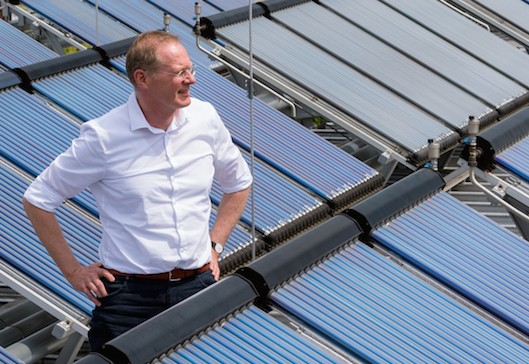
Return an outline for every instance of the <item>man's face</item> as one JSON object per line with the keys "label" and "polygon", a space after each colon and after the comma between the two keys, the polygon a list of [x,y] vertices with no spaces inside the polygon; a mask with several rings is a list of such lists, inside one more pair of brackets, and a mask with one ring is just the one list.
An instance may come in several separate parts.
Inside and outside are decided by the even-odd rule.
{"label": "man's face", "polygon": [[150,71],[152,75],[149,79],[148,86],[150,95],[156,98],[157,102],[161,103],[160,107],[181,108],[190,105],[190,86],[197,81],[191,72],[192,65],[186,50],[181,44],[173,42],[162,44],[158,50],[158,58],[160,65],[158,69]]}

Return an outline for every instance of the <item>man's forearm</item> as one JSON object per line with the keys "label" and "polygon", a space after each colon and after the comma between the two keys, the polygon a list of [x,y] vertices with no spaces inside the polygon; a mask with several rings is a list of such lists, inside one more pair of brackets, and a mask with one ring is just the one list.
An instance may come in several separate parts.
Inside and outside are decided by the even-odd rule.
{"label": "man's forearm", "polygon": [[242,213],[243,212],[250,192],[250,188],[232,193],[224,193],[218,208],[217,217],[211,232],[211,240],[221,243],[226,242],[233,229],[238,222]]}
{"label": "man's forearm", "polygon": [[26,213],[34,229],[42,244],[44,245],[48,252],[59,268],[66,277],[79,268],[80,264],[73,254],[65,239],[59,224],[54,214],[50,212],[41,209],[33,205],[24,198],[23,203]]}
{"label": "man's forearm", "polygon": [[40,240],[67,280],[75,289],[83,293],[93,302],[98,306],[101,304],[97,297],[105,297],[107,294],[106,288],[100,278],[103,277],[112,282],[115,279],[111,273],[101,267],[101,263],[94,263],[86,267],[82,267],[70,248],[65,239],[59,224],[54,214],[50,212],[43,210],[33,205],[24,198],[23,203],[27,215],[32,224],[35,231]]}

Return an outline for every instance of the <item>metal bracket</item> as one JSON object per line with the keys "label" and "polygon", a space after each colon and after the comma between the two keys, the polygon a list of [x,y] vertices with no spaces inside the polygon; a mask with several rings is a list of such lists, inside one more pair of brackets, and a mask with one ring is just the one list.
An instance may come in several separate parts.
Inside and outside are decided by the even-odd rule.
{"label": "metal bracket", "polygon": [[45,31],[50,40],[52,36],[58,38],[67,43],[80,50],[86,49],[87,47],[73,39],[71,34],[62,32],[52,26],[45,21],[32,14],[16,5],[11,4],[6,1],[4,11],[11,12],[15,14],[21,18],[19,20],[25,19],[32,23],[33,25],[38,27]]}
{"label": "metal bracket", "polygon": [[70,335],[71,334],[73,330],[72,323],[66,320],[64,320],[59,322],[53,327],[52,331],[52,335],[59,339],[64,338]]}
{"label": "metal bracket", "polygon": [[64,301],[20,272],[14,269],[2,260],[0,260],[0,280],[25,297],[58,319],[69,323],[72,329],[87,338],[89,328],[88,323],[89,317],[80,312],[77,308]]}
{"label": "metal bracket", "polygon": [[73,332],[69,337],[64,344],[55,362],[57,364],[69,364],[74,362],[85,340],[83,336],[78,333]]}

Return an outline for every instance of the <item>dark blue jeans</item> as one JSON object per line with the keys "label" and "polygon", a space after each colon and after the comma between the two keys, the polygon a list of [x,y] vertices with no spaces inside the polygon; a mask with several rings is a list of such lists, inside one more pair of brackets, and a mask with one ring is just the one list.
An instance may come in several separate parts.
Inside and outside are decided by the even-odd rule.
{"label": "dark blue jeans", "polygon": [[109,282],[103,279],[108,295],[100,299],[101,305],[93,310],[90,330],[88,336],[91,351],[101,352],[103,345],[110,340],[203,289],[215,282],[210,270],[189,278],[176,282],[141,279],[130,277],[116,276],[115,282]]}

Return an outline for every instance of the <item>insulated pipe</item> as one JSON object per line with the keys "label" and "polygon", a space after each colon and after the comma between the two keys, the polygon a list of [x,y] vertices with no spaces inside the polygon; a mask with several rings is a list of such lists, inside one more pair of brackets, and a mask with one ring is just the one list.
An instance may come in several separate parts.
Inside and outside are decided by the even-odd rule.
{"label": "insulated pipe", "polygon": [[472,183],[488,196],[505,207],[508,211],[521,218],[529,222],[529,217],[524,213],[490,191],[477,180],[475,172],[478,164],[477,160],[479,157],[480,153],[477,147],[477,135],[479,132],[479,121],[470,115],[468,129],[469,137],[469,154],[468,158],[469,174],[469,178]]}
{"label": "insulated pipe", "polygon": [[[196,335],[222,320],[228,315],[255,301],[259,296],[253,284],[245,278],[235,275],[229,275],[216,283],[133,328],[105,344],[102,354],[112,362],[117,363],[143,364],[149,362]],[[143,345],[138,345],[140,339]]]}
{"label": "insulated pipe", "polygon": [[47,355],[57,352],[63,346],[67,339],[57,339],[51,334],[54,324],[52,324],[21,341],[7,347],[6,350],[13,356],[21,359],[25,363],[33,363],[43,358]]}
{"label": "insulated pipe", "polygon": [[28,300],[22,300],[20,301],[16,301],[5,306],[0,310],[0,329],[10,326],[19,321],[39,311],[41,309],[36,305]]}
{"label": "insulated pipe", "polygon": [[0,90],[19,85],[22,83],[22,79],[15,72],[11,71],[0,72]]}
{"label": "insulated pipe", "polygon": [[55,317],[43,310],[40,311],[28,316],[24,319],[17,322],[0,330],[0,346],[6,347],[18,341],[22,340],[26,337],[48,325],[49,325],[56,321]]}

